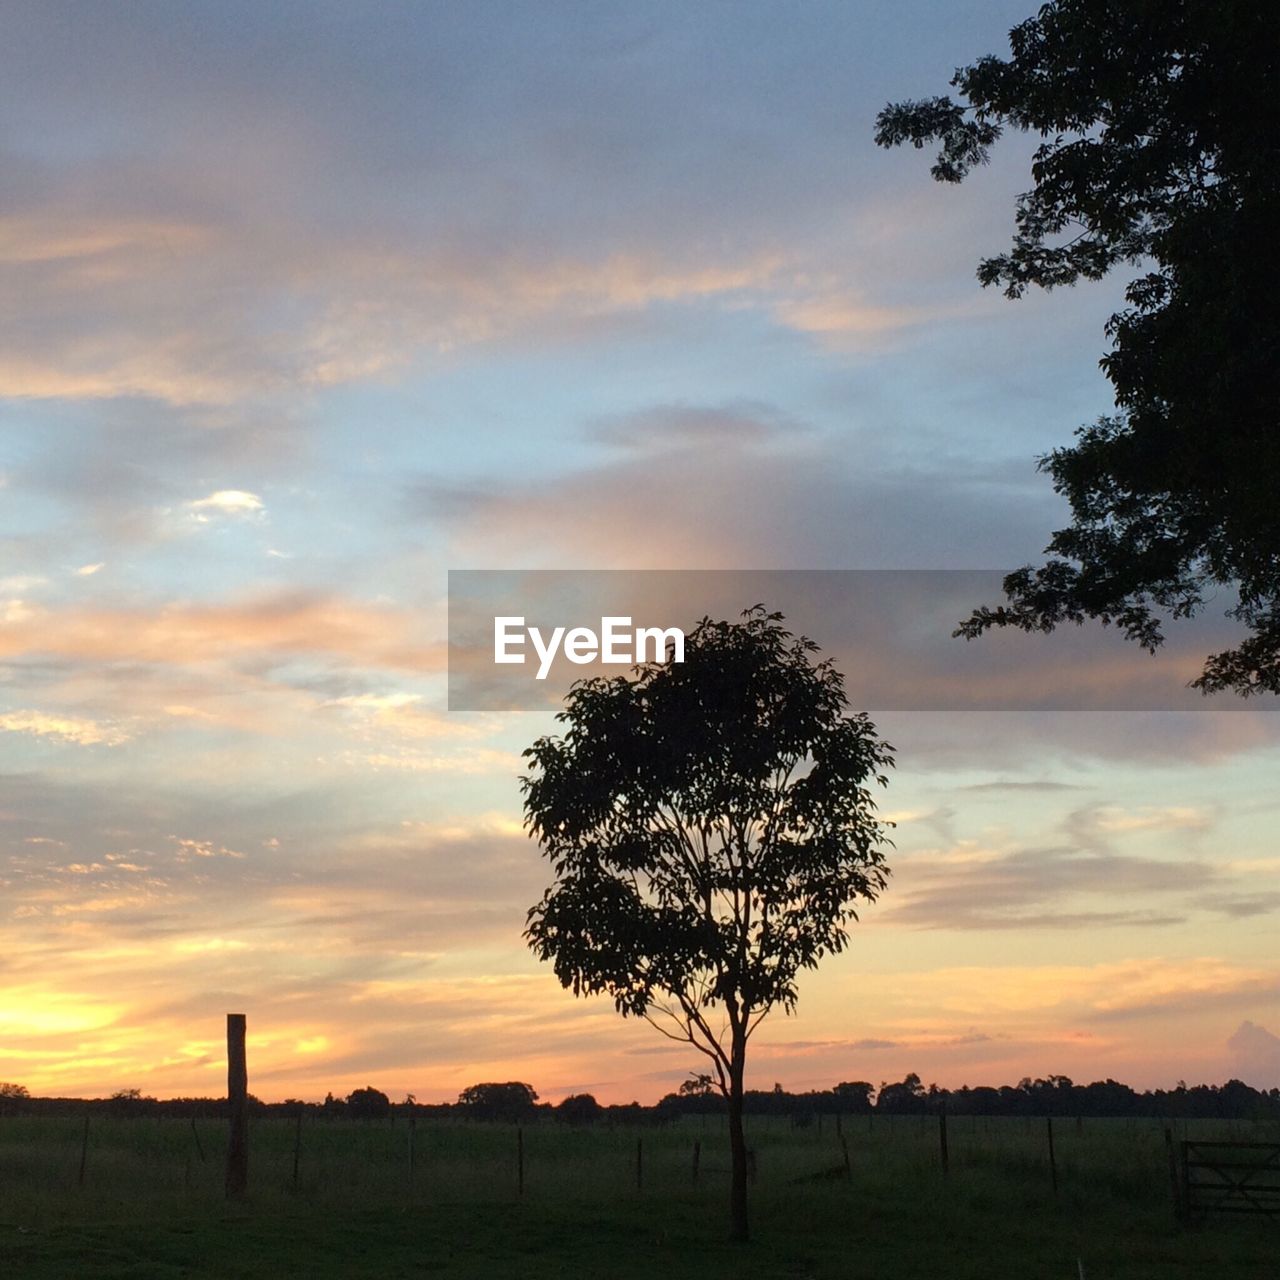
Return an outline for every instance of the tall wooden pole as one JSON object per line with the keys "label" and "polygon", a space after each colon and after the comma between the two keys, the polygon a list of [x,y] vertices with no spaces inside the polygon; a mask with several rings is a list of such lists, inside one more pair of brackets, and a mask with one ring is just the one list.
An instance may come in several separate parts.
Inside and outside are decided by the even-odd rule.
{"label": "tall wooden pole", "polygon": [[230,1132],[227,1160],[225,1190],[229,1198],[237,1199],[246,1196],[248,1181],[248,1099],[246,1053],[245,1049],[246,1019],[245,1014],[227,1014],[228,1095]]}

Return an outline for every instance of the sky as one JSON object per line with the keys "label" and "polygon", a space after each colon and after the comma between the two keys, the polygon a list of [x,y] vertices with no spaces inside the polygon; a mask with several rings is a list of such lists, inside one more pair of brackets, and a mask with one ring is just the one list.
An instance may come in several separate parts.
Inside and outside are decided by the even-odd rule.
{"label": "sky", "polygon": [[[526,949],[520,932],[550,873],[521,827],[520,751],[554,724],[543,711],[449,712],[446,697],[446,588],[449,569],[1000,569],[1034,561],[1067,514],[1034,462],[1111,405],[1098,361],[1124,279],[1010,301],[976,284],[977,260],[1005,248],[1033,142],[1013,136],[961,187],[932,183],[927,154],[873,147],[874,115],[887,100],[942,93],[955,67],[1006,46],[1026,3],[360,3],[6,3],[0,90],[0,1078],[59,1096],[222,1094],[224,1013],[248,1015],[250,1088],[266,1101],[371,1086],[438,1102],[479,1081],[521,1079],[549,1100],[588,1090],[604,1101],[656,1101],[702,1063],[601,1001],[575,1000]],[[1280,1085],[1276,716],[1221,701],[1174,711],[898,711],[876,717],[898,754],[882,812],[897,822],[890,888],[855,928],[849,947],[803,979],[796,1016],[773,1015],[752,1040],[748,1087],[825,1088],[840,1080],[1000,1083],[1054,1073],[1156,1086],[1239,1077],[1260,1088]]]}

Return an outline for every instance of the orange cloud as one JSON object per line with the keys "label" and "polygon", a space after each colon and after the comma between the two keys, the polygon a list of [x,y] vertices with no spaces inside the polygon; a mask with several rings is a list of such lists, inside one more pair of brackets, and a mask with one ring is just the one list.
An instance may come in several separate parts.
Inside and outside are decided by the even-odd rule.
{"label": "orange cloud", "polygon": [[0,655],[49,654],[85,661],[140,662],[178,665],[241,657],[306,654],[343,658],[355,663],[418,672],[435,672],[445,669],[446,645],[420,636],[421,620],[404,610],[297,592],[232,603],[104,610],[26,608],[13,620],[0,622]]}

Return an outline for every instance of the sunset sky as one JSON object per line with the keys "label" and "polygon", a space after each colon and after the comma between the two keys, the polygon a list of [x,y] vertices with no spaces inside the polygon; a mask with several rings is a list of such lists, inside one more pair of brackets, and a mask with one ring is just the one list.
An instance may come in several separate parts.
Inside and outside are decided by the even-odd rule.
{"label": "sunset sky", "polygon": [[[438,1102],[481,1080],[527,1080],[548,1100],[588,1090],[604,1101],[655,1101],[702,1064],[602,1001],[577,1001],[526,951],[520,932],[549,872],[521,829],[520,751],[553,724],[545,713],[447,711],[445,599],[448,569],[1001,569],[1034,560],[1066,515],[1034,461],[1112,405],[1097,363],[1124,279],[1011,302],[975,283],[977,259],[1006,246],[1031,144],[1013,137],[962,187],[934,184],[927,154],[873,147],[873,117],[888,99],[942,93],[956,65],[1005,48],[1029,1],[761,4],[64,3],[8,0],[0,52],[0,414],[0,1079],[59,1095],[224,1093],[223,1015],[248,1014],[250,1089],[267,1101],[371,1086]],[[883,811],[898,823],[891,887],[839,955],[803,980],[797,1016],[774,1015],[753,1041],[748,1087],[822,1088],[844,1079],[1001,1083],[1051,1073],[1149,1086],[1240,1077],[1259,1088],[1280,1085],[1279,719],[1272,710],[1192,700],[1187,711],[909,711],[876,716],[899,758]],[[1037,639],[1050,675],[1057,636]]]}

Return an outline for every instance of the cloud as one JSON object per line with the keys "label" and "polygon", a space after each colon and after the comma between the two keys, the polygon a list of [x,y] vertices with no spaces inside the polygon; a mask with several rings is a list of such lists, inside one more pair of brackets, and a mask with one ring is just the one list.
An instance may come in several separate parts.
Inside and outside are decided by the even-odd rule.
{"label": "cloud", "polygon": [[1048,779],[1020,780],[1012,779],[999,779],[989,782],[963,785],[957,789],[964,792],[1052,793],[1088,789],[1078,784]]}
{"label": "cloud", "polygon": [[248,516],[264,512],[264,505],[259,495],[243,490],[230,489],[216,491],[204,498],[187,502],[186,507],[197,521],[206,521],[212,516]]}
{"label": "cloud", "polygon": [[1259,1089],[1273,1089],[1280,1085],[1280,1038],[1264,1027],[1245,1019],[1226,1042],[1237,1077]]}
{"label": "cloud", "polygon": [[[406,488],[407,510],[443,526],[457,558],[476,567],[671,568],[951,568],[1012,563],[1044,536],[1044,494],[1031,486],[1021,493],[1001,484],[997,506],[991,481],[978,469],[941,475],[924,467],[904,469],[871,430],[837,439],[787,426],[787,415],[767,406],[660,406],[590,429],[612,445],[633,437],[644,444],[602,462],[569,471],[540,484],[448,486],[444,502],[429,476]],[[929,523],[917,518],[923,504],[931,510]]]}
{"label": "cloud", "polygon": [[1258,889],[1246,892],[1242,884],[1240,893],[1214,893],[1206,895],[1199,901],[1204,908],[1232,919],[1240,920],[1280,911],[1280,891]]}
{"label": "cloud", "polygon": [[1157,954],[1083,965],[962,966],[886,976],[883,998],[888,1007],[897,1007],[904,1023],[921,1015],[968,1020],[969,1025],[1011,1027],[1027,1016],[1052,1012],[1059,1025],[1072,1026],[1077,1020],[1109,1022],[1155,1014],[1170,1015],[1188,1007],[1210,1007],[1215,1000],[1266,996],[1274,993],[1280,976],[1274,969],[1242,964],[1217,956],[1165,957]]}
{"label": "cloud", "polygon": [[[851,120],[872,119],[882,91],[846,70],[866,44],[864,16],[836,5],[810,23],[781,22],[765,10],[729,27],[686,14],[602,16],[608,53],[584,49],[580,18],[566,11],[492,24],[452,23],[413,7],[335,36],[318,20],[301,46],[283,17],[245,8],[194,28],[185,16],[112,14],[93,23],[94,62],[65,44],[54,18],[27,6],[20,40],[0,69],[24,106],[4,161],[16,189],[0,228],[0,272],[29,303],[0,356],[0,395],[65,399],[139,397],[187,407],[302,393],[439,366],[461,348],[500,340],[533,347],[647,311],[699,304],[732,317],[745,311],[786,332],[878,351],[886,336],[949,314],[951,292],[975,306],[970,266],[990,239],[990,189],[928,200]],[[246,53],[246,31],[257,49],[293,40],[288,72]],[[952,289],[920,289],[950,267]],[[1012,146],[1000,150],[992,170],[1003,178]],[[804,66],[807,74],[778,77],[781,66]],[[198,62],[174,53],[199,46]]]}
{"label": "cloud", "polygon": [[0,593],[11,594],[17,596],[23,595],[47,583],[48,579],[42,575],[32,574],[9,575],[0,579]]}
{"label": "cloud", "polygon": [[[1187,908],[1167,896],[1191,893],[1224,882],[1222,871],[1204,860],[1153,858],[1094,851],[1071,846],[1032,848],[1001,852],[963,843],[947,852],[916,854],[897,861],[893,893],[874,918],[886,924],[925,929],[1073,929],[1108,926],[1159,927],[1183,922]],[[1114,904],[1125,898],[1140,898],[1142,906],[1120,907]],[[1166,904],[1157,909],[1149,904],[1156,895],[1166,895]]]}
{"label": "cloud", "polygon": [[42,653],[87,662],[140,662],[181,665],[209,661],[241,659],[269,664],[291,654],[327,655],[374,667],[383,666],[412,671],[438,671],[444,665],[444,645],[418,634],[422,621],[408,610],[358,602],[302,590],[258,595],[241,601],[108,609],[67,608],[32,611],[0,628],[0,658]]}
{"label": "cloud", "polygon": [[474,739],[485,732],[480,724],[424,707],[422,694],[401,691],[392,693],[366,693],[341,696],[327,701],[324,706],[339,709],[347,714],[347,721],[367,739],[385,741],[389,733],[407,739],[429,738],[438,741]]}
{"label": "cloud", "polygon": [[371,770],[410,773],[427,773],[496,774],[514,776],[521,767],[520,753],[489,748],[461,747],[447,752],[428,753],[404,748],[377,752],[346,752],[337,757],[337,763]]}
{"label": "cloud", "polygon": [[1209,831],[1222,816],[1211,809],[1188,805],[1146,806],[1128,809],[1117,806],[1095,804],[1074,809],[1064,818],[1063,828],[1078,847],[1105,854],[1112,849],[1114,837],[1149,832],[1183,834],[1195,842],[1195,837]]}
{"label": "cloud", "polygon": [[[560,325],[568,336],[582,319],[637,312],[651,306],[729,298],[766,287],[782,265],[776,249],[716,263],[656,248],[549,255],[515,242],[498,254],[464,242],[450,249],[437,243],[370,244],[335,234],[300,234],[280,224],[259,225],[241,235],[223,221],[151,227],[105,210],[51,241],[26,218],[0,223],[10,251],[0,270],[36,300],[37,312],[0,357],[0,397],[51,399],[146,397],[179,406],[218,405],[246,399],[384,378],[420,359],[438,360],[458,347],[492,342],[537,329],[543,342]],[[281,322],[251,336],[240,322],[248,296],[261,317],[280,312]],[[40,211],[50,221],[69,220],[56,206]],[[197,313],[189,304],[193,292],[207,302]]]}
{"label": "cloud", "polygon": [[788,417],[773,406],[757,402],[744,401],[715,406],[688,404],[654,405],[628,413],[599,418],[586,424],[585,438],[594,443],[639,452],[676,452],[723,446],[737,448],[746,445],[781,444],[811,435],[813,430],[808,424]]}
{"label": "cloud", "polygon": [[829,291],[805,291],[775,304],[773,313],[779,322],[798,332],[816,337],[827,347],[841,351],[863,353],[885,348],[895,341],[901,341],[901,330],[932,324],[942,320],[968,318],[992,309],[990,299],[967,298],[959,302],[936,302],[926,305],[892,305],[869,300],[865,291],[847,282],[833,281]]}
{"label": "cloud", "polygon": [[0,714],[0,731],[30,734],[85,746],[100,745],[117,746],[129,740],[130,734],[118,727],[80,718],[49,714],[34,710],[18,710]]}
{"label": "cloud", "polygon": [[[1102,710],[1045,712],[1027,711],[897,711],[880,713],[875,719],[882,733],[898,748],[900,759],[913,761],[917,767],[950,772],[967,770],[980,760],[982,768],[1011,772],[1034,765],[1038,773],[1048,762],[1064,769],[1076,769],[1090,761],[1103,760],[1129,768],[1144,766],[1174,768],[1192,765],[1207,769],[1251,755],[1264,761],[1280,747],[1280,718],[1271,710],[1232,704],[1203,704],[1202,710],[1113,712]],[[1044,658],[1052,660],[1052,648]]]}

